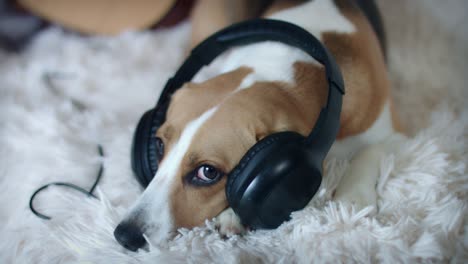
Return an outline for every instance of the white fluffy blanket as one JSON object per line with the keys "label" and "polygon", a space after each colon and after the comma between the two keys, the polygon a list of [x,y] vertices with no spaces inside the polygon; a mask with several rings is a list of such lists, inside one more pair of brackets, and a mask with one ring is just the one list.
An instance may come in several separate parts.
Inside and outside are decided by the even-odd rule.
{"label": "white fluffy blanket", "polygon": [[[467,138],[468,115],[467,104],[468,62],[467,5],[465,0],[439,1],[385,1],[381,0],[389,39],[389,66],[398,110],[413,137],[395,146],[395,150],[382,159],[378,185],[379,213],[371,214],[368,208],[361,211],[344,210],[330,199],[330,191],[347,168],[349,160],[329,160],[327,175],[320,194],[308,208],[294,214],[292,220],[273,231],[259,231],[225,240],[215,231],[211,222],[193,230],[179,230],[179,235],[162,248],[151,247],[150,251],[128,252],[116,243],[112,231],[125,211],[142,191],[131,173],[129,154],[131,138],[136,123],[143,111],[153,106],[163,84],[182,60],[190,26],[185,24],[169,30],[145,33],[127,33],[114,38],[85,38],[53,29],[43,32],[24,53],[17,55],[0,53],[0,263],[156,263],[191,262],[241,263],[264,262],[287,263],[383,262],[387,263],[438,262],[468,263],[468,207]],[[36,207],[54,218],[45,222],[33,215],[28,208],[29,197],[36,188],[51,181],[70,181],[86,188],[91,186],[100,161],[95,148],[97,142],[103,143],[106,153],[104,160],[105,172],[98,189],[100,200],[90,199],[71,190],[52,187],[37,197]]]}

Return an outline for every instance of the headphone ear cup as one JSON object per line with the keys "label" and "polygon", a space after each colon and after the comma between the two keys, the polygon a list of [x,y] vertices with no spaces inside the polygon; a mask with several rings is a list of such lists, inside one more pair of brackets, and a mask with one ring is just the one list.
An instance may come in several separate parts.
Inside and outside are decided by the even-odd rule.
{"label": "headphone ear cup", "polygon": [[291,212],[301,209],[306,206],[320,186],[322,169],[321,162],[304,145],[305,137],[295,132],[281,132],[266,137],[253,146],[241,160],[229,176],[226,188],[226,195],[230,205],[245,225],[254,228],[275,228],[285,221],[289,219]]}
{"label": "headphone ear cup", "polygon": [[252,159],[256,157],[258,153],[275,143],[289,142],[293,141],[304,140],[303,136],[297,133],[288,131],[286,132],[281,132],[272,134],[262,139],[252,146],[242,158],[237,165],[231,172],[228,177],[226,185],[226,195],[231,206],[235,206],[241,197],[242,193],[241,189],[246,185],[247,181],[252,181],[252,175],[247,175],[244,172],[245,168],[250,164]]}
{"label": "headphone ear cup", "polygon": [[[290,136],[294,137],[289,134],[294,132],[281,132],[279,133],[272,134],[262,139],[252,146],[241,159],[238,164],[231,172],[228,177],[226,187],[226,194],[231,206],[235,203],[237,195],[244,182],[248,180],[248,177],[242,177],[245,168],[249,163],[254,156],[261,151],[272,144],[281,140],[291,139]],[[298,134],[303,140],[305,138]]]}
{"label": "headphone ear cup", "polygon": [[142,116],[137,126],[133,139],[132,146],[131,161],[132,169],[134,172],[139,183],[145,188],[153,178],[158,168],[158,163],[156,145],[156,131],[160,127],[156,125],[160,123],[154,115],[156,110],[151,109]]}

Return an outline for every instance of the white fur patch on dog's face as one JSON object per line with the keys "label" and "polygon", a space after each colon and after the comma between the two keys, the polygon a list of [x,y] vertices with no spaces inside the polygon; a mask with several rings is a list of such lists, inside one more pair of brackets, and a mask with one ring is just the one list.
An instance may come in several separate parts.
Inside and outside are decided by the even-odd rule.
{"label": "white fur patch on dog's face", "polygon": [[190,145],[195,134],[200,128],[213,114],[217,108],[212,108],[196,119],[187,124],[181,135],[179,140],[169,152],[160,165],[154,178],[150,183],[143,194],[130,211],[125,219],[126,221],[137,222],[145,233],[146,237],[156,243],[162,241],[168,237],[174,226],[174,223],[170,208],[171,187],[176,179],[175,175],[179,170],[182,160]]}

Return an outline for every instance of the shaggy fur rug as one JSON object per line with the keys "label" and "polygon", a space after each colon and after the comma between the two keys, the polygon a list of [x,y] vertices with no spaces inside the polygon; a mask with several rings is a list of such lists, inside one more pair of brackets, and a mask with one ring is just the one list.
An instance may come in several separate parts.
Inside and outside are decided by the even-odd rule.
{"label": "shaggy fur rug", "polygon": [[[384,263],[435,262],[468,263],[468,203],[467,142],[468,110],[466,106],[468,62],[467,5],[465,0],[445,1],[381,1],[389,40],[389,66],[398,110],[411,135],[409,139],[395,144],[395,149],[382,159],[378,185],[379,211],[375,215],[368,207],[360,211],[345,208],[330,200],[330,192],[348,167],[348,160],[328,160],[328,171],[320,192],[308,207],[294,214],[291,221],[272,231],[259,231],[227,239],[221,238],[209,220],[205,226],[191,230],[179,230],[177,237],[162,247],[150,247],[149,251],[128,252],[114,241],[113,231],[120,218],[142,191],[131,172],[129,154],[131,137],[138,119],[143,111],[153,106],[163,85],[182,60],[190,28],[189,24],[157,32],[129,33],[113,38],[85,38],[55,29],[46,30],[21,54],[0,54],[0,245],[0,263],[198,263],[205,262],[228,263],[286,263],[335,262]],[[33,216],[28,207],[30,195],[39,186],[52,181],[69,181],[86,188],[91,187],[101,160],[106,168],[97,190],[99,200],[89,198],[72,190],[52,187],[38,196],[35,202],[37,209],[53,218],[50,222]],[[96,143],[104,145],[105,157],[100,159],[96,150]]]}

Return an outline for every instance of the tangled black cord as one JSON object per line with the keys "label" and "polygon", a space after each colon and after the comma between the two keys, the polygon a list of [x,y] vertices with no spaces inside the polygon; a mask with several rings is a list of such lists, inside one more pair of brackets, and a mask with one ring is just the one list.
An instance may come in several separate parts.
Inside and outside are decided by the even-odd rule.
{"label": "tangled black cord", "polygon": [[[46,184],[39,188],[32,194],[29,202],[29,206],[32,212],[38,217],[46,220],[50,220],[52,218],[50,217],[45,215],[41,213],[34,209],[33,202],[34,199],[37,194],[50,186],[54,185],[55,186],[61,186],[65,187],[70,188],[83,193],[93,198],[98,199],[93,193],[93,192],[100,180],[102,176],[104,169],[103,163],[101,162],[97,175],[96,179],[93,185],[89,191],[85,190],[85,189],[73,184],[64,182],[54,182]],[[97,147],[100,158],[104,157],[104,153],[103,148],[99,143]]]}

